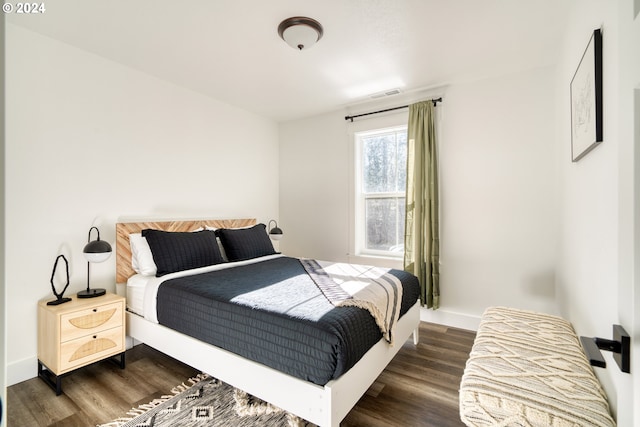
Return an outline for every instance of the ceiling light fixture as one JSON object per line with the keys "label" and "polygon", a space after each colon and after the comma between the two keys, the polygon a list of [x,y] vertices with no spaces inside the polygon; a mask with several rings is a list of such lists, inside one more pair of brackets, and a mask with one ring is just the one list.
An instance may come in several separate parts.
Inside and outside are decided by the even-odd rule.
{"label": "ceiling light fixture", "polygon": [[305,17],[291,17],[281,22],[278,27],[278,33],[283,40],[293,48],[301,50],[309,48],[322,38],[323,34],[323,27],[319,22],[311,18]]}

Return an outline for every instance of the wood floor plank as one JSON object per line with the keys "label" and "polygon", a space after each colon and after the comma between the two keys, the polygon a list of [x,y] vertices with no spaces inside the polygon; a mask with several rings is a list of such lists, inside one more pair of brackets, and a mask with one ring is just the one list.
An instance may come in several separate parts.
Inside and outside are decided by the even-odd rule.
{"label": "wood floor plank", "polygon": [[[38,377],[7,388],[7,427],[86,427],[108,422],[124,414],[131,409],[168,393],[175,386],[198,374],[197,370],[145,345],[139,345],[127,351],[127,367],[123,371],[113,363],[105,361],[80,369],[63,379],[63,394],[58,396]],[[459,419],[458,394],[460,380],[476,333],[445,326],[422,322],[420,326],[420,342],[416,347],[410,340],[404,344],[397,355],[343,421],[340,427],[387,427],[391,426],[458,427],[463,425]]]}

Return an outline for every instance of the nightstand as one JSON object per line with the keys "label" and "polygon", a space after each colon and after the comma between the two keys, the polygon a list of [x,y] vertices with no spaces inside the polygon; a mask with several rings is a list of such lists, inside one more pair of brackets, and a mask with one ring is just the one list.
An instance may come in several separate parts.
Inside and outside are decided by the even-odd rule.
{"label": "nightstand", "polygon": [[38,303],[38,376],[54,389],[59,396],[62,392],[61,378],[79,368],[104,359],[119,356],[118,364],[123,370],[125,366],[125,298],[108,292],[106,295],[94,298],[79,299],[74,295],[71,302],[53,306],[47,305],[47,300],[43,300]]}

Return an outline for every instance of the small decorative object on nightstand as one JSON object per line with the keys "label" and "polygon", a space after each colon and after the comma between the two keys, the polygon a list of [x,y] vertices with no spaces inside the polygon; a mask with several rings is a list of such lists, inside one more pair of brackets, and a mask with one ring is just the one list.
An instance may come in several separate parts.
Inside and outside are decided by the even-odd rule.
{"label": "small decorative object on nightstand", "polygon": [[[68,261],[64,255],[58,255],[54,264],[50,282],[54,296],[56,296],[56,300],[54,300],[47,302],[47,305],[57,305],[71,301],[71,298],[67,297],[63,297],[64,293],[68,287],[69,283],[69,274]],[[66,284],[63,289],[61,293],[58,294],[55,287],[54,282],[55,275],[58,262],[61,258],[64,260],[66,269]]]}
{"label": "small decorative object on nightstand", "polygon": [[[88,242],[83,249],[83,253],[88,262],[87,263],[87,286],[86,290],[77,293],[78,298],[89,298],[101,296],[106,293],[106,289],[90,289],[89,283],[90,279],[90,263],[100,263],[105,261],[111,256],[112,249],[109,243],[100,239],[100,234],[97,227],[91,227],[88,236]],[[97,240],[91,241],[91,231],[95,229],[97,233]]]}
{"label": "small decorative object on nightstand", "polygon": [[54,389],[58,396],[62,393],[61,378],[79,368],[104,359],[119,356],[120,360],[116,361],[123,370],[125,366],[125,298],[107,292],[103,298],[95,299],[79,299],[74,296],[69,304],[51,306],[44,299],[38,303],[38,376]]}

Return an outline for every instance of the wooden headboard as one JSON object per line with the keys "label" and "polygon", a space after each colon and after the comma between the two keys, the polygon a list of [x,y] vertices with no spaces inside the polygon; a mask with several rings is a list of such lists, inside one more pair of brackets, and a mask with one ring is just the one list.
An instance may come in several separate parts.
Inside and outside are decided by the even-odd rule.
{"label": "wooden headboard", "polygon": [[144,229],[152,229],[176,232],[191,231],[201,227],[228,228],[234,228],[250,226],[256,224],[256,219],[203,219],[199,220],[185,220],[154,222],[155,221],[116,223],[116,283],[126,283],[127,279],[135,274],[131,264],[131,251],[129,239],[129,235],[135,233],[139,233]]}

